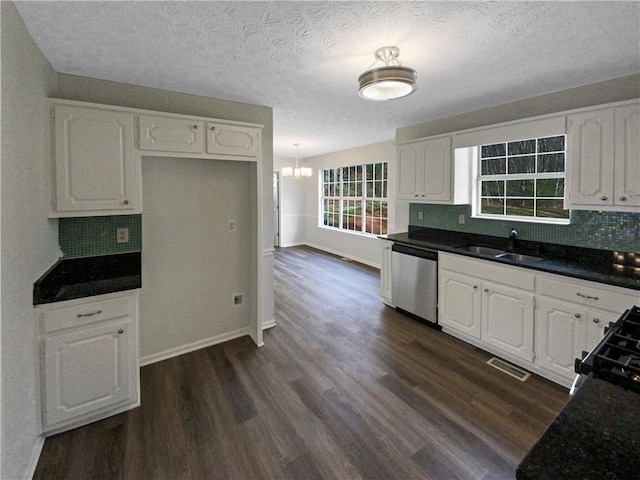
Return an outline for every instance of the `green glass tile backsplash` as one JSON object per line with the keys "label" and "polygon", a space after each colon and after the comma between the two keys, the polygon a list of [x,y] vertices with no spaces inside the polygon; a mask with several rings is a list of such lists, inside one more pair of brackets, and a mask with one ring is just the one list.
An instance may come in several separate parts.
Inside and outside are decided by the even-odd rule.
{"label": "green glass tile backsplash", "polygon": [[[142,251],[142,220],[141,215],[121,215],[115,216],[65,218],[59,218],[59,241],[60,247],[65,257],[77,257],[138,251]],[[129,242],[117,244],[116,239],[116,228],[129,228]]]}
{"label": "green glass tile backsplash", "polygon": [[[494,236],[507,237],[512,226],[518,231],[520,239],[541,242],[609,250],[616,250],[640,253],[640,214],[634,213],[587,211],[572,211],[570,225],[543,224],[471,218],[471,205],[460,205],[456,206],[440,205],[410,204],[410,217],[409,221],[411,225]],[[465,215],[465,224],[459,224],[459,215]],[[423,220],[418,220],[419,212],[423,212]]]}

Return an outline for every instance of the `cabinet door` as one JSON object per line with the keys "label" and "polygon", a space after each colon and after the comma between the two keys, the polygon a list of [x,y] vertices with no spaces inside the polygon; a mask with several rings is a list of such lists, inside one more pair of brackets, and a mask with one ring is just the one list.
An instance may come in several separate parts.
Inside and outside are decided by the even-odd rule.
{"label": "cabinet door", "polygon": [[613,173],[614,159],[614,108],[608,108],[568,116],[569,166],[570,206],[587,205],[612,205],[614,197],[614,177]]}
{"label": "cabinet door", "polygon": [[606,327],[612,322],[615,322],[621,315],[622,311],[616,313],[593,309],[589,309],[587,312],[586,327],[586,344],[583,350],[587,351],[591,351],[604,336]]}
{"label": "cabinet door", "polygon": [[66,334],[49,336],[44,339],[44,364],[45,430],[60,424],[130,399],[130,325],[128,320],[115,323],[78,330]]}
{"label": "cabinet door", "polygon": [[63,216],[64,212],[84,212],[114,210],[115,214],[137,208],[136,182],[134,176],[133,114],[88,108],[64,106],[55,106],[55,141],[56,199],[55,210]]}
{"label": "cabinet door", "polygon": [[257,157],[259,150],[260,135],[258,129],[254,128],[214,123],[207,123],[207,153],[212,154],[230,155],[248,157]]}
{"label": "cabinet door", "polygon": [[418,144],[411,144],[398,147],[397,154],[397,177],[398,181],[397,188],[397,198],[412,200],[416,199],[420,196],[418,181],[418,164],[423,162],[423,157],[420,156],[420,148]]}
{"label": "cabinet door", "polygon": [[451,141],[451,137],[445,137],[427,141],[421,146],[424,160],[424,167],[422,170],[422,181],[423,189],[421,197],[426,201],[441,202],[449,202],[451,199],[451,172],[452,168]]}
{"label": "cabinet door", "polygon": [[502,285],[489,282],[482,283],[483,290],[482,303],[482,340],[487,343],[530,362],[533,360],[534,304],[534,295],[530,293]]}
{"label": "cabinet door", "polygon": [[383,241],[383,245],[381,247],[381,253],[382,255],[380,273],[380,293],[382,298],[385,303],[391,304],[392,300],[392,267],[391,263],[392,255],[392,242]]}
{"label": "cabinet door", "polygon": [[615,108],[615,199],[614,203],[620,206],[640,206],[640,103],[623,107]]}
{"label": "cabinet door", "polygon": [[139,116],[139,144],[141,150],[168,152],[193,153],[203,153],[204,147],[203,123],[195,120],[157,116]]}
{"label": "cabinet door", "polygon": [[480,319],[481,307],[481,282],[475,278],[441,269],[439,284],[439,321],[442,325],[450,328],[480,340],[481,323]]}
{"label": "cabinet door", "polygon": [[582,351],[586,349],[586,332],[588,320],[586,308],[580,305],[560,301],[544,297],[539,297],[539,307],[536,318],[536,363],[547,369],[556,373],[570,380],[575,377],[574,364],[576,358],[581,358]]}

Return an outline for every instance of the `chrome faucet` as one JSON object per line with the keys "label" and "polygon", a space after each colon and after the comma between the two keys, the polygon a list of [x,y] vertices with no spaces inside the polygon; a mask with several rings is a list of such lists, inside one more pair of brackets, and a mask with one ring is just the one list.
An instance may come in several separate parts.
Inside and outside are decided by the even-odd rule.
{"label": "chrome faucet", "polygon": [[517,237],[518,237],[518,232],[513,228],[510,229],[509,235],[508,250],[511,251],[515,250]]}

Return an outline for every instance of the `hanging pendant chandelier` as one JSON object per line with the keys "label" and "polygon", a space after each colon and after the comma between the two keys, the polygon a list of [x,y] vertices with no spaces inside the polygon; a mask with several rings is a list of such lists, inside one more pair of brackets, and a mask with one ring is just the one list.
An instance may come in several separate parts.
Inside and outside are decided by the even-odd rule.
{"label": "hanging pendant chandelier", "polygon": [[[391,46],[378,48],[375,52],[376,61],[370,66],[368,70],[361,74],[359,78],[359,95],[364,99],[376,101],[385,101],[403,97],[412,94],[417,88],[416,84],[417,76],[416,71],[408,67],[404,67],[398,59],[399,53],[399,48]],[[384,63],[384,66],[373,68],[378,62]]]}
{"label": "hanging pendant chandelier", "polygon": [[295,179],[308,178],[312,176],[312,169],[308,167],[299,167],[298,162],[298,151],[299,143],[294,143],[293,145],[296,149],[295,163],[295,167],[283,167],[281,173],[283,178],[291,178]]}

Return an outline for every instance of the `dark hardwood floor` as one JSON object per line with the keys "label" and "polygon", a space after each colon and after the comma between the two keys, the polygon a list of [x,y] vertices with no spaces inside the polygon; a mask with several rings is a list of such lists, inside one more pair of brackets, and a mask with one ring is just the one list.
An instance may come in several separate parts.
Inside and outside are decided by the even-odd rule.
{"label": "dark hardwood floor", "polygon": [[518,462],[544,431],[568,399],[566,390],[534,375],[523,383],[485,364],[491,355],[397,313],[380,301],[378,270],[304,247],[280,249],[275,253],[275,316],[278,326],[265,332],[265,346],[259,349],[246,337],[141,368],[142,407],[47,439],[35,475],[36,479],[380,479],[513,479]]}

